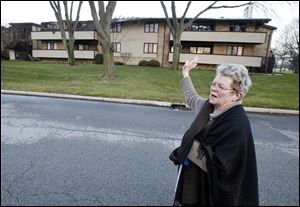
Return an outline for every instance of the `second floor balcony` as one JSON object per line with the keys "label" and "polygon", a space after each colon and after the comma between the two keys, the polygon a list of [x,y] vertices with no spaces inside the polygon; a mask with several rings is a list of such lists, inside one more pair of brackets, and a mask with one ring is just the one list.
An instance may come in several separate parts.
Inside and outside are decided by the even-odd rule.
{"label": "second floor balcony", "polygon": [[[59,58],[57,59],[64,58],[68,58],[68,54],[67,54],[66,50],[32,50],[32,56],[38,58]],[[94,59],[95,56],[97,52],[95,51],[79,50],[75,50],[74,53],[76,59]]]}
{"label": "second floor balcony", "polygon": [[[214,42],[220,42],[241,43],[249,43],[260,44],[265,43],[266,39],[266,33],[262,32],[202,32],[184,31],[182,34],[181,41],[193,41]],[[171,33],[170,36],[170,40],[173,40],[173,37]]]}
{"label": "second floor balcony", "polygon": [[[61,32],[59,31],[41,31],[39,32],[31,32],[31,36],[32,40],[61,40]],[[97,40],[97,33],[94,31],[75,31],[74,36],[76,40]],[[69,32],[66,31],[66,37],[69,38]]]}
{"label": "second floor balcony", "polygon": [[[221,64],[226,63],[241,64],[250,67],[261,67],[262,65],[262,57],[250,56],[243,56],[223,55],[203,54],[196,54],[198,55],[192,54],[188,54],[182,53],[181,55],[180,53],[180,58],[179,62],[181,63],[185,63],[187,59],[188,60],[192,60],[195,56],[197,56],[199,65],[200,64],[218,65]],[[174,53],[169,53],[169,62],[172,62],[173,54]]]}

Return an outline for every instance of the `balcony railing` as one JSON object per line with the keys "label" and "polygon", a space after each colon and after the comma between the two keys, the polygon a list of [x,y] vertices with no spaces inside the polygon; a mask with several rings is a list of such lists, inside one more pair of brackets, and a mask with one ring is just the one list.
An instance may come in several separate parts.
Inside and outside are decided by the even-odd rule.
{"label": "balcony railing", "polygon": [[[182,34],[181,41],[195,41],[216,42],[220,42],[241,43],[253,43],[258,44],[265,43],[266,39],[266,33],[258,32],[260,33],[250,32],[200,32],[184,31]],[[173,37],[171,33],[170,36],[170,40],[173,40]]]}
{"label": "balcony railing", "polygon": [[[62,40],[60,31],[56,31],[50,32],[43,31],[41,32],[31,32],[31,36],[32,40]],[[97,40],[97,36],[96,32],[92,31],[75,31],[74,36],[76,40]],[[66,36],[68,40],[69,37],[69,32],[66,32]]]}
{"label": "balcony railing", "polygon": [[[68,56],[66,50],[32,50],[32,53],[33,57],[39,58],[37,57],[44,58],[68,58]],[[94,59],[95,55],[96,55],[96,51],[85,51],[75,50],[74,53],[76,59]]]}
{"label": "balcony railing", "polygon": [[[179,62],[183,63],[187,60],[192,60],[196,55],[198,58],[198,63],[201,64],[209,64],[216,65],[226,63],[241,64],[245,66],[252,67],[261,67],[262,61],[262,57],[246,56],[237,56],[225,55],[221,55],[193,54],[187,54],[181,53]],[[174,53],[169,53],[169,62],[172,62],[173,54]]]}

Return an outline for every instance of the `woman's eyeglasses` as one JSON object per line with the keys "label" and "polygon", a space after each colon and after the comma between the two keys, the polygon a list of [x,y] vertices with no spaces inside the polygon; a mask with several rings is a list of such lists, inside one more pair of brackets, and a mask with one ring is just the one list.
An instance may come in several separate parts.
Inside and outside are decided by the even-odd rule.
{"label": "woman's eyeglasses", "polygon": [[214,82],[213,81],[210,85],[211,88],[215,88],[219,91],[220,90],[224,91],[227,90],[235,90],[231,88],[231,89],[226,88],[223,84],[218,83]]}

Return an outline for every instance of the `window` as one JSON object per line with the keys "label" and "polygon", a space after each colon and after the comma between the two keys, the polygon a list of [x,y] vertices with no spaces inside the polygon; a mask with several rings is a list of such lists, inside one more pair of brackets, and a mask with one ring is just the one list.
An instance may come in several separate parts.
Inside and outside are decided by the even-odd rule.
{"label": "window", "polygon": [[86,44],[75,44],[74,47],[75,50],[88,50],[89,48],[90,47]]}
{"label": "window", "polygon": [[227,48],[227,55],[236,55],[241,56],[243,52],[243,46],[229,45]]}
{"label": "window", "polygon": [[83,45],[83,50],[89,50],[89,45]]}
{"label": "window", "polygon": [[122,23],[115,23],[111,25],[111,29],[109,30],[112,32],[116,32],[114,33],[119,32],[117,33],[121,32],[121,27],[122,29],[121,24]]}
{"label": "window", "polygon": [[191,31],[213,31],[213,25],[211,24],[195,23],[193,23],[191,27]]}
{"label": "window", "polygon": [[211,47],[190,47],[190,53],[197,54],[195,53],[200,54],[210,54],[211,52]]}
{"label": "window", "polygon": [[246,32],[246,25],[242,24],[231,24],[230,27],[230,31],[233,32]]}
{"label": "window", "polygon": [[157,43],[145,43],[144,46],[144,53],[157,53]]}
{"label": "window", "polygon": [[58,28],[57,24],[55,23],[51,23],[47,24],[47,29],[52,30],[57,30]]}
{"label": "window", "polygon": [[145,31],[147,33],[157,33],[158,31],[158,23],[147,23],[149,24],[145,24],[144,32]]}
{"label": "window", "polygon": [[197,47],[190,47],[190,53],[197,53]]}
{"label": "window", "polygon": [[207,47],[209,48],[204,48],[203,50],[203,54],[210,54],[211,52],[211,48]]}
{"label": "window", "polygon": [[47,49],[50,50],[56,50],[57,48],[57,44],[54,42],[48,42],[48,44],[46,45],[48,45]]}
{"label": "window", "polygon": [[113,52],[116,53],[120,53],[121,51],[121,43],[119,42],[113,42],[112,44],[113,48]]}

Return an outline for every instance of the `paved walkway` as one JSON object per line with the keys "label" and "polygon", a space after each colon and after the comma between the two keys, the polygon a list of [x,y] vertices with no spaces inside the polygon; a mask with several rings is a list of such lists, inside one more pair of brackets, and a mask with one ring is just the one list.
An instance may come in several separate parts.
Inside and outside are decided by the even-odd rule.
{"label": "paved walkway", "polygon": [[[1,94],[25,95],[32,96],[52,97],[57,98],[65,98],[70,99],[89,100],[95,101],[112,102],[118,103],[135,104],[154,106],[158,106],[174,108],[188,108],[188,106],[184,103],[175,103],[158,101],[142,100],[128,99],[110,98],[102,97],[82,96],[78,95],[60,94],[53,93],[33,92],[25,91],[5,90],[1,90]],[[246,112],[261,113],[282,114],[299,115],[299,110],[292,110],[278,109],[264,108],[248,107],[244,107],[246,111]]]}

